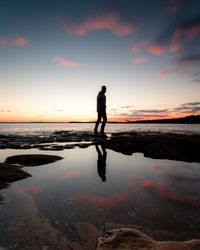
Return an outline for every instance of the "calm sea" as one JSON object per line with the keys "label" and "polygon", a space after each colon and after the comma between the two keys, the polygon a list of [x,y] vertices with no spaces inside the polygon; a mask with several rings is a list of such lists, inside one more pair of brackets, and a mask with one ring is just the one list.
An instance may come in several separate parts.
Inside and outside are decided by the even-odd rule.
{"label": "calm sea", "polygon": [[[48,135],[56,131],[64,130],[77,131],[93,131],[94,127],[94,123],[0,123],[0,134],[5,134],[36,135],[43,136]],[[168,133],[191,134],[200,134],[200,124],[106,124],[106,133],[121,132],[131,131],[142,132],[155,132]]]}

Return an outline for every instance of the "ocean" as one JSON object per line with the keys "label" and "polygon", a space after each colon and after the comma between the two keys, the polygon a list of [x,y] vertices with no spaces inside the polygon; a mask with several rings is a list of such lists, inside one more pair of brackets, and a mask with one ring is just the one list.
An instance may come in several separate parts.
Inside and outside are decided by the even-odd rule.
{"label": "ocean", "polygon": [[[56,131],[64,130],[77,131],[93,131],[94,127],[94,123],[0,123],[0,134],[6,135],[7,134],[29,135],[34,136],[34,135],[41,136],[47,136],[51,134]],[[200,124],[127,124],[123,123],[119,124],[113,124],[107,123],[105,130],[106,133],[135,131],[138,132],[166,133],[189,134],[189,135],[194,134],[200,134]]]}

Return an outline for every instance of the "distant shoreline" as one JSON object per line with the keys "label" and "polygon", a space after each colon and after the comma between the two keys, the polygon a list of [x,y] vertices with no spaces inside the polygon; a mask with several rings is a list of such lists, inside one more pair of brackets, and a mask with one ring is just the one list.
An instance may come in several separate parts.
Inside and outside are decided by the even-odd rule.
{"label": "distant shoreline", "polygon": [[[148,120],[130,121],[121,122],[119,121],[109,121],[106,123],[113,124],[149,124],[147,123],[152,124],[200,124],[200,115],[192,115],[190,116],[189,116],[178,118],[164,119],[152,120]],[[60,122],[45,122],[41,121],[29,122],[11,122],[6,121],[4,122],[0,122],[1,123],[84,123],[95,123],[95,121],[91,121],[85,122],[78,121]]]}

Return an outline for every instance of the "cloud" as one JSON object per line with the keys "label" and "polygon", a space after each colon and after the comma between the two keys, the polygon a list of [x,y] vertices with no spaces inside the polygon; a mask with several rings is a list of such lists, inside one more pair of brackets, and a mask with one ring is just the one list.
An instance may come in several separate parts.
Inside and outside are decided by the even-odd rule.
{"label": "cloud", "polygon": [[200,181],[200,177],[193,175],[184,175],[186,174],[170,171],[172,172],[167,173],[166,177],[167,175],[167,177],[183,181],[187,181],[191,182],[196,181]]}
{"label": "cloud", "polygon": [[66,173],[66,175],[62,176],[61,175],[61,179],[67,179],[71,178],[75,176],[89,174],[86,172],[70,172]]}
{"label": "cloud", "polygon": [[28,45],[28,41],[22,37],[17,37],[12,39],[12,44],[17,46],[21,46]]}
{"label": "cloud", "polygon": [[9,44],[10,42],[6,39],[2,37],[0,37],[0,47],[2,47]]}
{"label": "cloud", "polygon": [[158,71],[157,74],[159,77],[175,77],[173,76],[177,77],[181,75],[181,74],[177,72],[176,74],[176,72],[162,71]]}
{"label": "cloud", "polygon": [[156,169],[167,168],[171,167],[173,165],[167,164],[152,164],[151,167],[152,169]]}
{"label": "cloud", "polygon": [[25,38],[21,37],[16,37],[10,40],[10,41],[4,38],[0,37],[0,47],[2,47],[8,45],[21,46],[28,45],[28,42]]}
{"label": "cloud", "polygon": [[198,33],[200,33],[200,19],[195,19],[197,20],[190,20],[181,24],[174,30],[173,34],[173,38],[171,42],[169,50],[171,51],[169,52],[177,52],[180,48],[183,42],[191,40],[195,38]]}
{"label": "cloud", "polygon": [[42,187],[38,186],[26,186],[28,187],[24,186],[24,187],[20,185],[16,184],[12,184],[14,185],[12,187],[14,192],[19,193],[27,192],[34,193],[38,193],[42,191]]}
{"label": "cloud", "polygon": [[147,188],[151,188],[155,187],[155,183],[153,181],[149,180],[142,182],[141,185],[143,187],[149,189]]}
{"label": "cloud", "polygon": [[128,24],[122,21],[118,13],[116,12],[113,12],[109,13],[105,13],[98,16],[91,17],[85,20],[84,20],[77,24],[69,24],[65,23],[62,19],[60,19],[60,23],[61,23],[63,28],[67,33],[71,35],[75,34],[76,35],[81,36],[85,34],[90,31],[97,30],[107,29],[111,31],[114,34],[118,36],[124,36],[130,34],[134,29],[133,25]]}
{"label": "cloud", "polygon": [[134,59],[133,57],[133,61],[135,64],[139,64],[145,62],[149,60],[147,57],[135,57]]}
{"label": "cloud", "polygon": [[174,107],[174,111],[181,111],[183,113],[196,113],[200,111],[200,102],[189,102],[191,103],[186,103],[182,104],[179,106],[175,108]]}
{"label": "cloud", "polygon": [[9,113],[13,111],[10,110],[6,110],[2,108],[1,110],[2,114],[4,112],[8,112]]}
{"label": "cloud", "polygon": [[146,48],[146,50],[154,54],[155,55],[160,55],[164,53],[165,51],[165,46],[160,44],[154,44],[150,45],[150,46]]}
{"label": "cloud", "polygon": [[108,198],[96,196],[85,193],[83,193],[75,197],[77,199],[83,201],[85,201],[92,204],[104,207],[108,207],[112,208],[119,205],[120,203],[124,203],[124,202],[128,201],[128,196],[124,194],[120,193],[115,193],[113,194],[109,197]]}
{"label": "cloud", "polygon": [[143,39],[145,40],[141,40],[133,42],[131,49],[131,50],[133,53],[137,53],[142,49],[148,45],[150,44],[150,40],[148,39]]}
{"label": "cloud", "polygon": [[85,65],[81,64],[80,64],[72,62],[69,61],[59,57],[54,57],[53,60],[55,61],[59,61],[61,65],[66,66],[77,67],[81,67]]}
{"label": "cloud", "polygon": [[194,66],[200,64],[200,55],[190,55],[192,56],[185,57],[181,59],[175,61],[175,65],[176,64],[184,66]]}

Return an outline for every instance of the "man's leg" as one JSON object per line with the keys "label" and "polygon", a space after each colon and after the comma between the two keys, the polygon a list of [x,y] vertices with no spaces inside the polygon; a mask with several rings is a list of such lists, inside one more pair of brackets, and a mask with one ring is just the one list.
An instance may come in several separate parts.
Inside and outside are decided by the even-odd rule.
{"label": "man's leg", "polygon": [[102,114],[103,120],[101,128],[101,132],[104,133],[105,123],[106,125],[107,119],[107,115],[105,110]]}
{"label": "man's leg", "polygon": [[97,132],[98,126],[101,120],[102,115],[101,112],[98,112],[98,116],[95,127],[94,132]]}

